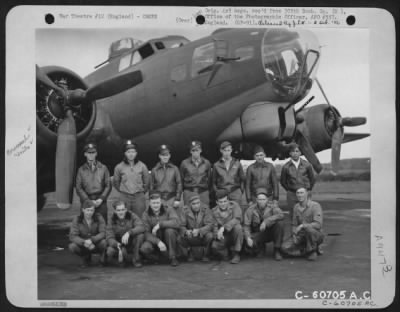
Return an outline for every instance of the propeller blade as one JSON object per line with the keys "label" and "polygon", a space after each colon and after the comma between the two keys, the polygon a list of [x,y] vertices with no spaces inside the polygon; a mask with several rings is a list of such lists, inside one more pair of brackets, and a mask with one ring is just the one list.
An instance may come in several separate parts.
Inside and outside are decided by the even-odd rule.
{"label": "propeller blade", "polygon": [[322,171],[322,166],[313,149],[308,139],[303,133],[300,129],[298,129],[297,134],[297,143],[299,146],[303,154],[311,164],[316,172],[319,173]]}
{"label": "propeller blade", "polygon": [[36,65],[36,79],[38,80],[45,85],[57,91],[62,94],[63,92],[64,94],[64,90],[58,86],[42,71],[38,65]]}
{"label": "propeller blade", "polygon": [[345,143],[353,141],[362,139],[371,135],[368,133],[345,133],[343,138],[342,143]]}
{"label": "propeller blade", "polygon": [[71,110],[66,111],[66,117],[58,127],[58,133],[56,153],[56,170],[55,174],[56,182],[56,200],[58,208],[67,209],[71,207],[73,191],[73,183],[76,160],[76,127],[74,118],[73,118]]}
{"label": "propeller blade", "polygon": [[86,91],[86,100],[91,101],[112,96],[113,95],[117,94],[135,86],[141,83],[143,79],[141,71],[135,71],[116,76],[112,78],[101,82],[93,86]]}
{"label": "propeller blade", "polygon": [[342,120],[342,124],[343,126],[352,127],[363,125],[365,124],[367,120],[366,119],[365,117],[343,117]]}
{"label": "propeller blade", "polygon": [[339,169],[340,157],[341,146],[343,138],[343,131],[342,127],[338,127],[332,136],[332,143],[331,148],[332,152],[331,161],[331,168],[332,168],[331,172],[335,175],[336,175]]}

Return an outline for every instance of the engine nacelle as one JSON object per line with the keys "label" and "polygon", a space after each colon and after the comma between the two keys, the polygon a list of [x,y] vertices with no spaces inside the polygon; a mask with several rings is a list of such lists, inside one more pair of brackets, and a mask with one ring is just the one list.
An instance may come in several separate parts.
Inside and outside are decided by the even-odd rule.
{"label": "engine nacelle", "polygon": [[[38,82],[36,83],[36,116],[37,134],[47,146],[55,147],[57,140],[57,129],[64,117],[62,106],[58,103],[59,99],[54,91]],[[87,89],[86,83],[77,74],[70,70],[62,67],[55,66],[41,67],[41,69],[49,78],[59,86],[70,90],[79,89]],[[86,103],[72,108],[77,129],[77,140],[81,142],[87,137],[94,125],[96,117],[96,107],[95,102],[91,103]]]}
{"label": "engine nacelle", "polygon": [[227,128],[217,137],[217,142],[221,142],[225,140],[235,143],[240,142],[252,142],[262,145],[266,142],[275,142],[283,140],[291,140],[295,131],[296,123],[293,109],[283,110],[289,104],[287,103],[258,102],[251,105]]}
{"label": "engine nacelle", "polygon": [[333,114],[332,110],[334,110],[338,117],[340,115],[336,108],[333,107],[326,104],[320,104],[318,105],[312,106],[305,109],[300,113],[304,116],[304,126],[305,133],[309,140],[313,148],[316,153],[327,149],[331,148],[332,140],[332,136],[337,127],[335,123],[335,117]]}

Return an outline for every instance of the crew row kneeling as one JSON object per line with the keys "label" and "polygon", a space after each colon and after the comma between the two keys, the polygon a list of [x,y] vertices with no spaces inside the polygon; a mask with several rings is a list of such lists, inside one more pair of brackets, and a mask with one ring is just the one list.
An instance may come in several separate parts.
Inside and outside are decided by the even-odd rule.
{"label": "crew row kneeling", "polygon": [[256,193],[257,202],[249,207],[244,214],[236,202],[228,200],[228,193],[223,190],[216,191],[217,205],[212,210],[202,203],[198,194],[192,193],[189,199],[189,204],[181,210],[162,204],[161,195],[157,190],[150,193],[149,206],[140,217],[127,209],[124,201],[118,200],[113,203],[114,211],[110,218],[107,227],[101,214],[96,214],[93,202],[89,200],[83,203],[81,215],[75,217],[72,223],[70,233],[70,251],[83,257],[83,265],[89,265],[92,253],[96,252],[100,254],[100,262],[105,265],[116,262],[125,267],[130,263],[135,267],[141,267],[143,261],[159,262],[167,258],[172,266],[178,266],[178,257],[185,257],[190,262],[199,257],[204,262],[209,262],[211,255],[221,260],[229,260],[233,264],[240,263],[240,252],[243,250],[255,256],[261,255],[266,243],[272,241],[274,245],[274,258],[278,261],[282,259],[281,250],[290,255],[300,254],[306,252],[309,260],[315,260],[315,256],[323,239],[322,228],[322,212],[319,204],[310,200],[304,187],[298,190],[299,202],[295,207],[292,223],[292,239],[283,244],[284,230],[283,222],[284,214],[275,202],[268,199],[267,191],[261,187]]}

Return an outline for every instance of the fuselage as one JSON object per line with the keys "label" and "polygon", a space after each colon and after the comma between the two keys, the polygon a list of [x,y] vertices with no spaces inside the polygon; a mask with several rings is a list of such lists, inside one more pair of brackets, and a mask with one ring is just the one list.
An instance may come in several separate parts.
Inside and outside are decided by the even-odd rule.
{"label": "fuselage", "polygon": [[[133,88],[112,97],[97,101],[98,115],[92,134],[95,138],[97,129],[104,129],[99,154],[105,163],[111,167],[122,159],[121,145],[124,139],[134,139],[139,147],[139,157],[151,166],[157,161],[157,146],[161,144],[169,144],[172,149],[173,161],[177,163],[188,156],[187,144],[194,139],[204,142],[203,154],[214,161],[219,156],[215,138],[226,128],[251,104],[265,101],[278,106],[287,105],[294,97],[295,89],[300,90],[296,96],[296,100],[302,99],[310,89],[310,83],[301,90],[296,83],[284,81],[292,74],[303,75],[300,71],[300,63],[306,52],[301,44],[301,39],[296,32],[290,32],[284,29],[233,29],[216,32],[212,35],[186,44],[178,48],[157,50],[156,41],[150,41],[139,47],[125,53],[85,78],[89,86],[116,74],[130,71],[141,70],[143,77],[143,82]],[[219,58],[219,42],[222,42],[224,58]],[[142,47],[147,54],[140,53]]]}

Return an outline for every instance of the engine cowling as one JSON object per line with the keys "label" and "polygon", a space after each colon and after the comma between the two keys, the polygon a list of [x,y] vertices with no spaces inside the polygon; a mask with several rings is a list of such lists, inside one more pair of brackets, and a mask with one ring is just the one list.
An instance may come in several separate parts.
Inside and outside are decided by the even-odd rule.
{"label": "engine cowling", "polygon": [[[37,134],[47,146],[51,145],[54,149],[57,142],[57,129],[63,119],[64,114],[62,105],[58,101],[55,91],[37,81],[36,86],[36,114]],[[88,87],[81,77],[72,71],[63,67],[53,66],[49,66],[40,68],[47,76],[59,86],[69,90],[81,89],[86,90]],[[88,136],[94,125],[96,117],[96,109],[95,100],[91,103],[82,103],[90,105],[76,105],[76,107],[72,107],[72,111],[75,121],[77,129],[77,140],[81,142]]]}
{"label": "engine cowling", "polygon": [[[332,140],[332,136],[335,131],[337,127],[335,120],[335,115],[340,116],[339,112],[335,107],[324,104],[317,104],[319,105],[312,106],[305,109],[297,116],[297,120],[302,118],[305,120],[297,126],[302,128],[303,132],[306,134],[313,149],[316,153],[327,149],[331,148]],[[331,111],[334,110],[334,113]]]}

